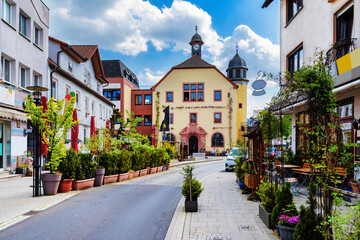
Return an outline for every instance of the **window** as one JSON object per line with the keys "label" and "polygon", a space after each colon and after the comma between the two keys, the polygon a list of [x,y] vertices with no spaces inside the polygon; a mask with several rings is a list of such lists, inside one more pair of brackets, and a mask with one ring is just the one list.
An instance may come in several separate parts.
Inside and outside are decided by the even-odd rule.
{"label": "window", "polygon": [[34,22],[34,44],[38,46],[38,47],[42,47],[42,29],[36,25],[35,24]]}
{"label": "window", "polygon": [[[101,85],[98,81],[97,83],[97,90],[100,94],[101,90]],[[120,90],[119,89],[119,91],[120,91]],[[120,100],[120,99],[119,98],[119,100]]]}
{"label": "window", "polygon": [[4,57],[1,58],[2,68],[2,79],[5,81],[10,83],[11,77],[11,61],[8,59]]}
{"label": "window", "polygon": [[135,118],[140,118],[140,120],[137,125],[138,126],[142,126],[142,116],[140,115],[136,115]]}
{"label": "window", "polygon": [[292,74],[298,70],[298,69],[302,68],[303,62],[303,49],[301,45],[299,48],[298,48],[292,53],[288,56],[288,71]]}
{"label": "window", "polygon": [[170,119],[169,120],[170,124],[173,124],[174,122],[173,123],[174,119],[173,113],[170,114]]}
{"label": "window", "polygon": [[215,90],[214,93],[214,101],[221,101],[222,96],[221,91],[222,90]]}
{"label": "window", "polygon": [[167,135],[166,133],[166,141],[171,142],[175,142],[175,140],[176,140],[174,135],[172,133],[168,133]]}
{"label": "window", "polygon": [[197,123],[197,113],[190,113],[190,123]]}
{"label": "window", "polygon": [[52,96],[55,100],[56,99],[58,98],[57,89],[57,81],[53,80],[52,81],[52,87],[51,85],[52,89]]}
{"label": "window", "polygon": [[73,73],[73,64],[74,64],[72,60],[68,59],[68,72]]}
{"label": "window", "polygon": [[112,100],[120,100],[120,89],[116,90],[115,89],[111,90],[107,89],[108,90],[104,90],[103,93],[103,94],[107,99]]}
{"label": "window", "polygon": [[23,35],[27,37],[29,36],[29,18],[24,15],[24,13],[20,13],[19,30],[19,32]]}
{"label": "window", "polygon": [[84,82],[89,86],[91,86],[91,76],[90,72],[86,69],[84,69]]}
{"label": "window", "polygon": [[166,92],[166,102],[173,102],[173,92]]}
{"label": "window", "polygon": [[102,106],[103,105],[99,104],[99,114],[101,120],[102,118]]}
{"label": "window", "polygon": [[89,113],[89,100],[86,96],[85,98],[85,112],[88,113]]}
{"label": "window", "polygon": [[224,145],[224,140],[222,134],[218,133],[215,133],[212,137],[212,147],[223,147]]}
{"label": "window", "polygon": [[204,101],[204,91],[203,93],[204,88],[204,84],[200,83],[200,84],[193,83],[191,84],[184,84],[183,87],[183,101]]}
{"label": "window", "polygon": [[221,117],[221,113],[214,113],[214,123],[221,123],[222,121]]}
{"label": "window", "polygon": [[20,66],[19,71],[19,86],[23,88],[26,88],[26,82],[28,73],[26,72],[28,72],[27,69],[23,68],[25,67]]}
{"label": "window", "polygon": [[92,110],[91,114],[94,115],[95,109],[95,103],[96,102],[92,101]]}
{"label": "window", "polygon": [[304,2],[301,0],[287,0],[287,21],[289,22],[303,6],[302,2]]}
{"label": "window", "polygon": [[152,104],[152,96],[150,95],[144,95],[144,103],[145,105],[149,105]]}
{"label": "window", "polygon": [[243,78],[246,79],[246,70],[243,70]]}
{"label": "window", "polygon": [[70,86],[66,85],[66,95],[69,95],[71,91],[71,90]]}
{"label": "window", "polygon": [[142,95],[135,95],[135,105],[141,105],[142,103]]}
{"label": "window", "polygon": [[33,81],[34,79],[33,84],[37,86],[42,86],[42,80],[41,76],[36,73],[34,73],[33,76]]}
{"label": "window", "polygon": [[349,40],[353,37],[353,28],[354,20],[353,22],[354,14],[354,9],[353,4],[336,16],[336,43],[334,47],[336,50],[336,59],[337,59],[343,56],[351,51],[351,47],[353,43],[353,42]]}
{"label": "window", "polygon": [[151,124],[152,118],[151,120],[151,115],[145,115],[144,118],[144,126],[151,126]]}
{"label": "window", "polygon": [[242,107],[242,103],[238,103],[240,104],[238,105],[240,110]]}
{"label": "window", "polygon": [[12,25],[12,16],[14,7],[15,6],[11,4],[6,0],[2,0],[2,19],[9,24]]}
{"label": "window", "polygon": [[79,109],[80,109],[80,93],[78,92],[76,92],[76,96],[75,94],[76,98],[76,100],[75,107]]}

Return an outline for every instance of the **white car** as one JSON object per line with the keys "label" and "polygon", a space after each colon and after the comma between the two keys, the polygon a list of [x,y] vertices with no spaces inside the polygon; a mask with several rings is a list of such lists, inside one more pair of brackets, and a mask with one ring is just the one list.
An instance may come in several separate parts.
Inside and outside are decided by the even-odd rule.
{"label": "white car", "polygon": [[240,155],[240,153],[239,148],[233,148],[228,155],[225,162],[225,171],[233,171],[235,166],[235,161],[234,161],[236,157]]}

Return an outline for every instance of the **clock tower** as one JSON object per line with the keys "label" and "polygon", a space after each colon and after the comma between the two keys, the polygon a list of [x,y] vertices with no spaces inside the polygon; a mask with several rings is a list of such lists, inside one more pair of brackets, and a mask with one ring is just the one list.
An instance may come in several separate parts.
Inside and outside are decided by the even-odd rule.
{"label": "clock tower", "polygon": [[197,26],[195,26],[196,33],[195,33],[190,42],[191,47],[192,55],[199,55],[197,56],[201,57],[201,47],[204,43],[201,38],[201,37],[197,32]]}

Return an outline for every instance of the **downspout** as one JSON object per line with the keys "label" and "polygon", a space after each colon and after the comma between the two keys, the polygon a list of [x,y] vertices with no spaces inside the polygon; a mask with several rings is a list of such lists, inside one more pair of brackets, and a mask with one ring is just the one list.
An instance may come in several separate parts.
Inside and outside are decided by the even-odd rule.
{"label": "downspout", "polygon": [[60,53],[66,51],[70,49],[70,45],[68,45],[66,50],[61,50],[57,52],[57,58],[56,65],[53,71],[51,71],[50,76],[50,98],[54,97],[53,96],[52,82],[53,80],[53,72],[54,74],[57,70],[57,66],[59,66],[59,62],[60,58],[59,60]]}

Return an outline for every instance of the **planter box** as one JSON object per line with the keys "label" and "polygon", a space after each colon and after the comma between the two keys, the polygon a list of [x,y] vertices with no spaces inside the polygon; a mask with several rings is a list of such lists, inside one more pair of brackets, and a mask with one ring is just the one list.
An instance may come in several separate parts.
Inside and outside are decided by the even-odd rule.
{"label": "planter box", "polygon": [[257,174],[251,174],[245,173],[244,179],[244,183],[248,188],[252,189],[256,189],[259,185],[259,175]]}
{"label": "planter box", "polygon": [[261,219],[269,229],[274,229],[274,227],[271,222],[271,213],[268,213],[261,205],[260,203],[259,206],[259,216]]}
{"label": "planter box", "polygon": [[78,191],[78,190],[82,190],[90,188],[92,188],[94,185],[95,178],[90,178],[92,179],[78,180],[74,180],[72,184],[72,189]]}
{"label": "planter box", "polygon": [[163,168],[163,166],[158,166],[157,168],[157,172],[161,172]]}
{"label": "planter box", "polygon": [[94,185],[95,187],[103,185],[105,170],[105,168],[101,168],[103,169],[96,169],[95,180]]}
{"label": "planter box", "polygon": [[121,173],[123,174],[118,174],[118,182],[121,182],[126,181],[129,177],[129,173]]}
{"label": "planter box", "polygon": [[185,200],[185,211],[188,212],[198,212],[198,201],[196,200],[192,201],[188,200]]}
{"label": "planter box", "polygon": [[133,176],[133,178],[135,178],[139,177],[140,171],[141,170],[136,170],[138,171],[134,171]]}
{"label": "planter box", "polygon": [[58,190],[58,193],[66,193],[70,192],[72,185],[73,179],[61,179]]}
{"label": "planter box", "polygon": [[284,226],[279,225],[275,226],[277,227],[281,240],[294,240],[293,236],[292,236],[295,230],[295,228],[286,227]]}
{"label": "planter box", "polygon": [[104,176],[104,184],[107,184],[116,183],[118,178],[118,174],[114,175]]}
{"label": "planter box", "polygon": [[150,168],[150,174],[152,174],[156,173],[157,169],[155,166],[154,168]]}
{"label": "planter box", "polygon": [[140,177],[143,176],[147,175],[148,171],[147,169],[143,169],[141,170],[140,171]]}

